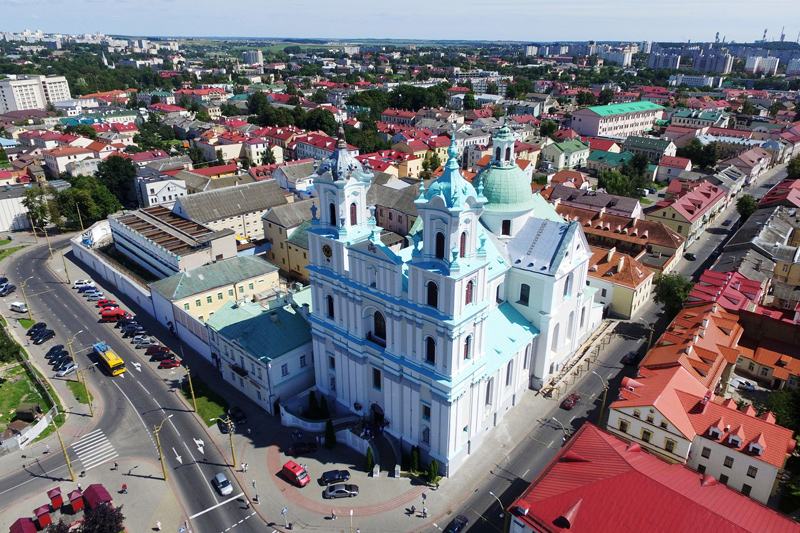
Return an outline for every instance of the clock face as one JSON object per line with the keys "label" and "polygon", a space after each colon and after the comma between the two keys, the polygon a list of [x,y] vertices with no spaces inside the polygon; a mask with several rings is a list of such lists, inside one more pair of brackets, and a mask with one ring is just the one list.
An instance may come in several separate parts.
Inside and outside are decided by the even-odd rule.
{"label": "clock face", "polygon": [[326,244],[322,247],[322,250],[323,254],[326,258],[330,258],[332,255],[332,250],[330,246]]}

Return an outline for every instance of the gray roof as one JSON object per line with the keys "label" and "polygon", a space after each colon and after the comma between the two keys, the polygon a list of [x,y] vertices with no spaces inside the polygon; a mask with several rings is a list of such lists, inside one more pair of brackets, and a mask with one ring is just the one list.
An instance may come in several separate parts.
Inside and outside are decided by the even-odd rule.
{"label": "gray roof", "polygon": [[311,222],[303,220],[300,224],[290,235],[286,242],[289,244],[291,244],[303,249],[308,249],[308,236],[307,231],[311,226]]}
{"label": "gray roof", "polygon": [[193,163],[190,157],[186,155],[171,156],[168,159],[155,161],[148,163],[145,166],[154,170],[161,172],[182,168],[186,165]]}
{"label": "gray roof", "polygon": [[253,256],[243,256],[223,260],[187,271],[176,274],[150,284],[151,290],[157,292],[169,301],[175,301],[219,287],[231,286],[239,281],[266,274],[276,271],[277,267],[260,258]]}
{"label": "gray roof", "polygon": [[274,172],[279,172],[283,173],[289,183],[295,183],[299,180],[309,178],[315,171],[315,167],[314,169],[315,162],[309,161],[309,162],[287,165],[283,165],[276,168]]}
{"label": "gray roof", "polygon": [[556,185],[548,198],[551,203],[558,199],[567,202],[572,202],[577,204],[591,206],[597,208],[612,208],[619,211],[623,211],[633,213],[637,207],[638,199],[609,194],[604,192],[590,191],[562,185]]}
{"label": "gray roof", "polygon": [[772,286],[773,288],[773,296],[780,299],[795,302],[800,301],[800,286],[796,285],[779,282],[774,282]]}
{"label": "gray roof", "polygon": [[740,250],[726,251],[720,255],[710,270],[718,272],[737,272],[754,281],[763,282],[772,278],[775,263],[766,256],[748,248]]}
{"label": "gray roof", "polygon": [[419,187],[412,185],[399,189],[385,185],[373,183],[368,190],[367,197],[368,204],[390,208],[410,216],[417,216],[418,212],[414,201],[418,195]]}
{"label": "gray roof", "polygon": [[580,231],[580,226],[578,222],[563,223],[537,218],[530,218],[514,238],[508,242],[506,251],[512,267],[544,275],[555,275],[562,260],[565,256],[576,232]]}
{"label": "gray roof", "polygon": [[266,210],[274,206],[286,204],[287,200],[277,183],[273,180],[266,180],[249,184],[193,194],[179,198],[176,204],[176,211],[179,205],[189,218],[196,222],[209,222],[223,218]]}
{"label": "gray roof", "polygon": [[239,175],[214,178],[205,176],[188,171],[182,170],[175,174],[175,179],[184,180],[189,191],[202,191],[200,192],[212,191],[229,187],[245,185],[255,183],[255,178],[247,172]]}
{"label": "gray roof", "polygon": [[798,255],[798,248],[787,244],[792,234],[796,229],[800,229],[800,218],[797,213],[797,209],[780,206],[774,206],[757,210],[741,227],[725,246],[725,251],[750,248],[774,260],[778,259],[795,262]]}
{"label": "gray roof", "polygon": [[276,206],[268,210],[261,219],[268,220],[277,224],[285,228],[291,228],[297,226],[303,221],[310,221],[312,217],[310,207],[317,202],[313,199],[309,199]]}
{"label": "gray roof", "polygon": [[666,150],[672,141],[668,140],[655,138],[634,136],[630,136],[624,141],[623,146],[626,148],[633,147],[648,150],[657,150],[662,151]]}

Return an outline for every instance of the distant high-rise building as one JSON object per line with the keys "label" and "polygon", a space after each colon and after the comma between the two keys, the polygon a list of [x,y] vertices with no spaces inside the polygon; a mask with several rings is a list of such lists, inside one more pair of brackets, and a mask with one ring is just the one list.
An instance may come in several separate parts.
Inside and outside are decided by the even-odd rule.
{"label": "distant high-rise building", "polygon": [[620,50],[616,51],[606,51],[598,53],[598,57],[607,62],[616,64],[623,67],[628,67],[631,65],[632,57],[632,52],[628,50]]}
{"label": "distant high-rise building", "polygon": [[679,69],[680,67],[681,56],[677,54],[668,54],[652,53],[648,55],[647,68],[655,70],[658,69]]}
{"label": "distant high-rise building", "polygon": [[243,52],[243,62],[247,65],[263,65],[263,55],[260,49]]}
{"label": "distant high-rise building", "polygon": [[713,53],[696,57],[693,61],[693,68],[701,72],[711,72],[723,74],[727,74],[731,72],[733,64],[733,57],[726,52],[724,53]]}
{"label": "distant high-rise building", "polygon": [[349,55],[355,55],[360,53],[360,47],[358,46],[344,46],[343,49],[343,53]]}
{"label": "distant high-rise building", "polygon": [[800,58],[796,58],[789,61],[787,65],[787,76],[793,76],[800,75]]}
{"label": "distant high-rise building", "polygon": [[652,48],[653,44],[652,41],[643,41],[640,46],[640,52],[649,54],[652,52]]}
{"label": "distant high-rise building", "polygon": [[15,79],[8,79],[0,80],[0,113],[18,110],[45,109],[48,104],[71,99],[71,95],[68,82],[64,76],[50,76],[37,75],[33,76],[22,76]]}
{"label": "distant high-rise building", "polygon": [[751,56],[746,59],[745,72],[749,74],[757,74],[774,75],[776,74],[779,62],[779,58],[775,57],[771,57]]}
{"label": "distant high-rise building", "polygon": [[529,57],[538,55],[539,47],[535,45],[526,45],[525,50],[525,55]]}

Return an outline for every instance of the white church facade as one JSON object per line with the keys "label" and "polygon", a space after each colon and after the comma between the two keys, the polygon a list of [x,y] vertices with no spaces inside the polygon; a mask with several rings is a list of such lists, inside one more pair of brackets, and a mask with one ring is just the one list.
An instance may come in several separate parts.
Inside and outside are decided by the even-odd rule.
{"label": "white church facade", "polygon": [[460,175],[455,144],[450,147],[444,173],[426,189],[421,185],[416,205],[423,230],[413,234],[413,244],[395,253],[382,244],[373,206],[367,206],[367,192],[373,177],[348,151],[341,132],[335,153],[319,165],[313,180],[320,201],[308,231],[313,312],[311,317],[316,386],[346,409],[387,421],[386,430],[405,446],[419,445],[425,459],[437,458],[445,475],[452,474],[480,445],[487,432],[529,387],[539,388],[565,364],[601,321],[602,307],[594,304],[594,289],[585,286],[590,252],[579,224],[566,222],[540,197],[531,193],[530,182],[514,162],[514,139],[508,127],[502,127],[495,138],[493,161],[470,184]]}

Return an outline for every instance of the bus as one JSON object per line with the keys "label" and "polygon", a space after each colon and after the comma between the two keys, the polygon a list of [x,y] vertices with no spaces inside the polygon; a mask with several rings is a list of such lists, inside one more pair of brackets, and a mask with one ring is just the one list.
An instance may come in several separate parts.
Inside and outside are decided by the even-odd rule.
{"label": "bus", "polygon": [[123,360],[109,348],[105,342],[100,342],[93,344],[93,349],[100,361],[112,376],[115,376],[124,373],[126,370],[125,365]]}

